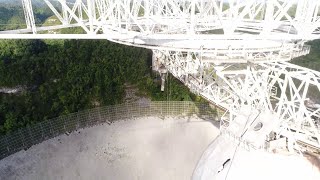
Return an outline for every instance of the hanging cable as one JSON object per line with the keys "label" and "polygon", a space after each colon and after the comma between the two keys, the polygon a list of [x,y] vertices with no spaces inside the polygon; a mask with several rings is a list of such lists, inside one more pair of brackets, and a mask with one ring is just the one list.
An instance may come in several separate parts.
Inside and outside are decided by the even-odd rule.
{"label": "hanging cable", "polygon": [[168,76],[168,72],[166,75],[166,87],[167,99],[167,103],[169,100],[169,95],[168,88],[169,90]]}
{"label": "hanging cable", "polygon": [[167,83],[170,83],[169,86],[169,101],[171,101],[171,94],[172,82],[171,82],[172,78],[173,77],[169,76],[169,82]]}
{"label": "hanging cable", "polygon": [[[245,127],[248,125],[250,115],[247,119],[243,130],[242,131],[240,138],[242,138],[247,131],[252,125],[254,123],[261,113],[261,111],[259,111],[259,113],[255,118],[251,124],[250,124],[248,128]],[[235,157],[238,150],[238,146],[239,147],[241,143],[241,139],[239,139],[239,143],[237,145],[234,154],[233,152],[233,156],[231,160],[230,165],[226,174],[225,180],[227,180],[227,178],[229,174],[231,168]]]}

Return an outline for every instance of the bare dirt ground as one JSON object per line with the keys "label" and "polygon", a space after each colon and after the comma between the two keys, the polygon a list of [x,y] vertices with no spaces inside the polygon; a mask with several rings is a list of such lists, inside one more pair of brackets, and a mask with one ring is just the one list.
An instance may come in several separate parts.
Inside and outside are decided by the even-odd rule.
{"label": "bare dirt ground", "polygon": [[151,102],[151,98],[146,96],[142,96],[142,94],[139,94],[139,90],[136,86],[128,84],[125,84],[125,93],[124,102],[127,103],[132,103],[145,104],[149,104]]}
{"label": "bare dirt ground", "polygon": [[183,180],[190,179],[194,169],[203,152],[211,142],[215,139],[219,132],[212,122],[202,120],[196,117],[190,118],[168,118],[162,119],[156,117],[152,118],[142,118],[134,120],[116,122],[110,125],[106,124],[85,129],[67,135],[63,135],[34,146],[26,151],[21,151],[0,161],[0,179],[18,179],[35,180],[64,179],[68,180],[77,179],[86,179],[129,180]]}

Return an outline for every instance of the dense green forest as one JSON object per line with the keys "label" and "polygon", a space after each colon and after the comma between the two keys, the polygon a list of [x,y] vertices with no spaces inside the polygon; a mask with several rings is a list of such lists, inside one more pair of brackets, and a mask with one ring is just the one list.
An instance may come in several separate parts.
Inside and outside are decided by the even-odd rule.
{"label": "dense green forest", "polygon": [[299,65],[303,67],[309,68],[318,71],[320,71],[320,40],[316,40],[309,42],[306,44],[311,45],[311,49],[310,53],[306,56],[300,57],[292,60],[291,63]]}
{"label": "dense green forest", "polygon": [[[186,87],[173,77],[169,75],[167,81],[165,92],[160,92],[160,84],[158,75],[151,70],[151,60],[152,52],[149,50],[125,46],[109,42],[105,40],[49,40],[45,41],[37,40],[2,40],[0,43],[0,88],[20,88],[21,92],[12,94],[0,93],[0,135],[10,132],[21,127],[58,116],[98,106],[111,105],[124,102],[125,84],[133,85],[139,89],[139,95],[148,97],[153,100],[202,100],[191,93]],[[23,28],[24,20],[22,12],[20,7],[9,5],[0,6],[0,30],[5,30],[19,27]],[[320,41],[309,42],[313,46],[310,55],[293,60],[293,63],[317,70],[320,70]],[[40,6],[35,8],[36,21],[40,24],[45,23],[48,18],[52,16],[44,7]],[[65,29],[66,34],[75,30],[73,29]]]}
{"label": "dense green forest", "polygon": [[[18,88],[20,92],[11,94],[5,93],[0,93],[0,134],[4,134],[33,123],[58,116],[98,106],[111,105],[124,102],[126,83],[134,86],[139,89],[138,95],[148,97],[153,100],[189,100],[197,98],[193,95],[178,81],[171,76],[168,77],[168,83],[165,92],[160,92],[160,84],[158,75],[151,71],[151,60],[152,52],[149,50],[125,46],[109,42],[105,40],[92,40],[88,41],[80,40],[49,40],[45,41],[37,40],[2,40],[0,43],[0,88]],[[6,30],[14,28],[23,28],[24,20],[21,7],[10,4],[0,5],[0,30]],[[52,16],[43,6],[35,7],[36,22],[41,24],[46,23],[46,19]],[[79,29],[67,29],[62,32],[71,33]]]}
{"label": "dense green forest", "polygon": [[153,74],[151,70],[151,51],[144,49],[125,46],[109,42],[105,40],[92,40],[88,41],[82,40],[58,41],[48,44],[40,40],[8,40],[4,41],[0,41],[0,87],[23,87],[23,91],[17,94],[0,94],[0,131],[2,134],[23,126],[61,115],[97,106],[109,105],[122,103],[125,91],[125,82],[134,85],[140,90],[140,94],[149,97],[154,100],[190,100],[195,97],[177,80],[169,76],[168,85],[165,92],[160,92],[160,84],[157,80],[157,74]]}
{"label": "dense green forest", "polygon": [[[21,6],[14,5],[12,4],[0,4],[0,30],[8,30],[20,28],[26,28],[23,12],[23,10]],[[53,15],[52,11],[47,7],[43,6],[35,6],[34,9],[35,23],[38,24],[43,24],[46,20],[49,17]]]}

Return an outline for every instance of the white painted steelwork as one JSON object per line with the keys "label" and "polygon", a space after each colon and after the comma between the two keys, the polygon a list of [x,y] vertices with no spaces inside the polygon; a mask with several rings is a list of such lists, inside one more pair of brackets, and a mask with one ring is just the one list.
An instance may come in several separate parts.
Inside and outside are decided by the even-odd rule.
{"label": "white painted steelwork", "polygon": [[[297,1],[289,0],[72,0],[44,0],[61,24],[55,26],[43,27],[36,26],[32,9],[31,0],[22,0],[24,9],[27,28],[18,30],[0,31],[0,39],[105,39],[122,44],[152,49],[154,53],[153,68],[162,74],[170,72],[193,91],[226,111],[221,120],[221,129],[256,147],[266,147],[264,143],[287,137],[287,149],[301,151],[302,147],[298,146],[298,142],[320,148],[320,73],[288,63],[293,58],[305,55],[310,52],[310,48],[305,42],[320,38],[320,0],[301,0]],[[83,29],[84,34],[36,34],[40,32],[65,28],[78,27]],[[251,130],[262,125],[259,131]],[[248,131],[248,135],[243,136]]]}
{"label": "white painted steelwork", "polygon": [[[260,113],[271,113],[278,121],[269,120],[275,125],[271,130],[278,133],[278,139],[282,135],[295,139],[293,142],[304,139],[303,141],[320,148],[320,104],[319,100],[320,90],[320,73],[285,62],[275,62],[271,61],[261,62],[235,63],[218,65],[204,60],[200,53],[172,52],[159,52],[154,52],[156,64],[163,65],[176,77],[194,92],[201,95],[208,100],[229,112],[229,116],[225,121],[222,117],[221,124],[221,128],[228,128],[238,116],[242,115],[245,108],[249,112],[244,116],[248,116]],[[240,122],[238,129],[243,129],[244,124]],[[269,136],[269,131],[265,136]]]}
{"label": "white painted steelwork", "polygon": [[[88,34],[108,34],[109,38],[119,42],[135,44],[139,44],[143,43],[150,46],[155,45],[161,40],[168,42],[174,42],[184,40],[190,43],[195,40],[211,40],[216,39],[227,40],[268,39],[285,41],[300,40],[310,40],[318,37],[320,24],[319,15],[319,1],[311,0],[304,0],[296,2],[291,0],[229,0],[225,1],[217,0],[77,0],[70,2],[66,0],[44,0],[60,22],[63,27],[69,27],[70,24],[81,27]],[[22,0],[23,2],[28,27],[25,31],[35,33],[46,30],[43,26],[39,31],[34,22],[34,16],[32,12],[31,0]],[[13,38],[15,37],[6,35],[0,38]]]}

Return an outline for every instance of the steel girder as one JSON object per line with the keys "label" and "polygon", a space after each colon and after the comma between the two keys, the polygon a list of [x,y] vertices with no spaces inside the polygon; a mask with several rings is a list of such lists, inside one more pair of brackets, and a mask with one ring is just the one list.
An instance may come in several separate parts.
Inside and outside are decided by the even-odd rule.
{"label": "steel girder", "polygon": [[[264,1],[258,0],[77,0],[73,1],[63,0],[44,0],[60,22],[59,26],[37,27],[34,21],[34,17],[31,0],[22,0],[27,28],[9,31],[0,31],[0,39],[54,38],[61,39],[105,39],[124,44],[153,49],[159,64],[163,64],[173,75],[179,79],[192,90],[229,112],[229,117],[222,121],[222,127],[228,127],[232,125],[244,108],[250,109],[251,114],[271,113],[278,118],[278,128],[273,129],[279,136],[284,135],[297,141],[301,140],[319,146],[319,102],[315,102],[314,94],[319,94],[319,73],[284,62],[309,53],[310,47],[304,45],[305,41],[319,38],[320,24],[319,11],[320,1],[310,0],[268,0]],[[68,27],[80,27],[87,33],[82,35],[76,34],[67,35],[53,34],[37,34],[37,32]]]}
{"label": "steel girder", "polygon": [[[277,134],[277,138],[284,136],[288,137],[295,143],[299,141],[316,147],[320,148],[320,104],[319,100],[320,90],[320,73],[309,69],[300,67],[286,62],[270,62],[270,61],[255,63],[251,62],[240,64],[216,64],[203,61],[200,53],[164,51],[154,51],[154,60],[158,66],[164,66],[167,70],[188,87],[195,93],[200,95],[209,101],[215,104],[226,111],[228,116],[221,118],[221,129],[227,129],[236,120],[239,115],[243,115],[244,108],[249,111],[247,116],[262,113],[269,113],[278,120],[273,122],[272,132]],[[244,124],[240,124],[238,128],[243,129]],[[269,137],[271,132],[267,132]],[[269,140],[267,136],[265,140]]]}
{"label": "steel girder", "polygon": [[[319,1],[307,0],[300,0],[297,2],[290,0],[270,0],[266,1],[256,0],[170,0],[78,0],[70,2],[67,0],[44,0],[64,27],[72,24],[83,28],[87,34],[108,34],[111,39],[127,42],[134,44],[133,39],[162,39],[164,34],[166,39],[174,40],[180,38],[190,39],[190,38],[203,40],[208,38],[233,39],[246,39],[249,37],[253,39],[272,39],[277,40],[285,39],[289,41],[305,39],[310,40],[318,37],[320,24],[319,15]],[[21,0],[28,11],[25,11],[27,24],[29,24],[30,19],[34,19],[32,12],[31,0]],[[38,30],[46,30],[52,27],[47,27]],[[33,33],[37,33],[37,31],[28,29]],[[21,32],[26,31],[14,31],[14,33]]]}

